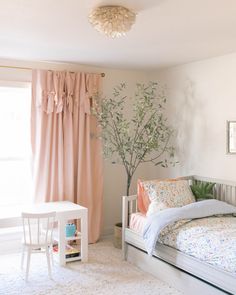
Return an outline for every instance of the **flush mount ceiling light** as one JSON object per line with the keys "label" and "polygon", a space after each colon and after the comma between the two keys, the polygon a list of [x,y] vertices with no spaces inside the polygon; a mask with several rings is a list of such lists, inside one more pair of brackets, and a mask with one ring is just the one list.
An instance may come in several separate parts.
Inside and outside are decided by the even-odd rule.
{"label": "flush mount ceiling light", "polygon": [[90,13],[89,17],[89,21],[96,30],[110,37],[114,38],[122,36],[126,34],[131,28],[135,21],[136,15],[135,13],[126,8],[122,6],[114,6],[111,5],[107,6],[101,6],[95,9]]}

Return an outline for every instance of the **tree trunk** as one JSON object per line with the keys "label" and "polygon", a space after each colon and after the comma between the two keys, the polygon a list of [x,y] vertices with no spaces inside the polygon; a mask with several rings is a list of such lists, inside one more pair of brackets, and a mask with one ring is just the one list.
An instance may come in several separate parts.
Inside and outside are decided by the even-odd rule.
{"label": "tree trunk", "polygon": [[[118,223],[115,225],[114,234],[114,238],[113,243],[115,247],[121,249],[122,247],[122,223]],[[132,177],[133,176],[127,173],[127,181],[126,196],[129,196],[129,193]],[[130,205],[128,202],[128,213],[129,211],[129,205]],[[129,226],[129,222],[128,220],[128,224]]]}
{"label": "tree trunk", "polygon": [[132,175],[128,174],[127,175],[127,185],[126,196],[129,196],[129,192],[132,178]]}

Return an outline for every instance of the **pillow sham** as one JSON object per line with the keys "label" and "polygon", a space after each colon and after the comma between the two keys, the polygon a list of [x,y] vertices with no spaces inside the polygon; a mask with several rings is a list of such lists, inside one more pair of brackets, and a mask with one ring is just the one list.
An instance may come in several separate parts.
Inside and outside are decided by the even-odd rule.
{"label": "pillow sham", "polygon": [[146,215],[150,202],[149,198],[143,186],[143,181],[142,181],[139,179],[137,183],[137,199],[138,209],[141,213]]}
{"label": "pillow sham", "polygon": [[160,181],[156,183],[148,183],[144,184],[144,188],[149,198],[150,202],[149,209],[148,207],[147,215],[150,215],[158,211],[162,210],[166,208],[181,207],[191,203],[195,202],[195,198],[192,192],[187,180],[178,180],[176,181]]}
{"label": "pillow sham", "polygon": [[148,193],[145,187],[150,185],[152,184],[154,185],[162,181],[171,182],[173,182],[179,180],[179,178],[175,178],[177,179],[160,179],[150,180],[144,181],[140,179],[138,179],[137,186],[137,199],[139,212],[143,213],[141,214],[146,214],[149,206],[150,205],[150,201]]}
{"label": "pillow sham", "polygon": [[138,191],[137,195],[139,211],[145,214],[149,215],[160,210],[167,208],[179,207],[195,202],[195,199],[187,180],[184,180],[180,178],[175,179],[159,180],[159,179],[147,181],[138,180]]}

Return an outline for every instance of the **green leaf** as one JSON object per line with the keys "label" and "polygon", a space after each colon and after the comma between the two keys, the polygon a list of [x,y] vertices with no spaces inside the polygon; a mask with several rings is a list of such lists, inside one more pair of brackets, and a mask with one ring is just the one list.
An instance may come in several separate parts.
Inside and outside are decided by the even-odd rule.
{"label": "green leaf", "polygon": [[213,189],[215,185],[215,183],[203,182],[199,182],[197,181],[190,186],[193,193],[196,198],[196,199],[205,198],[214,198],[213,193]]}

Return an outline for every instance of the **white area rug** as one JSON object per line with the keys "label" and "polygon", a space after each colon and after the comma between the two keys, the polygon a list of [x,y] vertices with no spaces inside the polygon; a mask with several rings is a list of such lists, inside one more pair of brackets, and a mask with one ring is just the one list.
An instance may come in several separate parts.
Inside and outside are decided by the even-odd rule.
{"label": "white area rug", "polygon": [[129,263],[121,260],[121,251],[114,248],[110,240],[105,240],[89,246],[89,263],[76,262],[68,263],[66,267],[61,267],[57,264],[54,265],[53,272],[53,280],[48,279],[46,259],[44,254],[33,254],[32,257],[29,278],[29,283],[25,282],[23,273],[20,268],[20,253],[5,255],[0,255],[0,295],[7,295],[17,294],[44,295],[48,294],[53,295],[75,295],[80,294],[87,295],[121,295],[125,294],[140,295],[158,294],[165,295],[179,295],[181,293],[150,275],[145,273]]}

